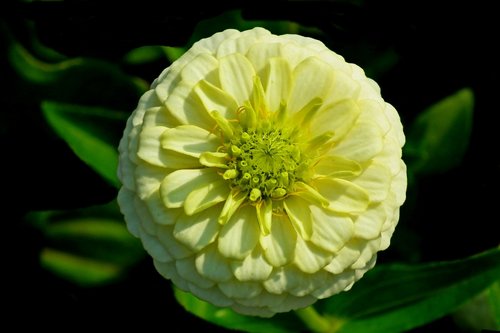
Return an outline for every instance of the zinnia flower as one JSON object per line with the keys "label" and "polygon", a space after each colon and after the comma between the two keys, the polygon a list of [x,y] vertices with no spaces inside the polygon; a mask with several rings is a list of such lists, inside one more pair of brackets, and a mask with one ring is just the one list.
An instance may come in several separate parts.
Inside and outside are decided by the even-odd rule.
{"label": "zinnia flower", "polygon": [[382,99],[378,85],[366,76],[361,68],[346,61],[317,40],[296,35],[274,35],[261,27],[247,31],[226,30],[198,42],[159,76],[141,99],[128,121],[119,147],[120,157],[119,176],[123,184],[118,199],[130,232],[141,239],[144,247],[153,258],[156,269],[178,287],[220,307],[229,307],[242,314],[267,316],[308,306],[317,300],[347,290],[375,264],[377,252],[387,248],[399,217],[399,208],[405,199],[406,183],[406,167],[400,157],[405,138],[397,111]]}

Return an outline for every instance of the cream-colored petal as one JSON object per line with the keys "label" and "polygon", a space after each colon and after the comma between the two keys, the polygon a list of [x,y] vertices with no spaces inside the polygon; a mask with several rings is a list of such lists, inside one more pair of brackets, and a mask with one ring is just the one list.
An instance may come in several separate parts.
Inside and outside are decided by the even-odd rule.
{"label": "cream-colored petal", "polygon": [[177,127],[168,129],[161,134],[161,144],[162,148],[171,150],[190,156],[197,158],[204,152],[216,151],[221,144],[220,140],[217,136],[202,128],[191,125],[182,125]]}
{"label": "cream-colored petal", "polygon": [[293,82],[292,73],[290,66],[284,58],[270,58],[267,66],[264,71],[264,77],[262,81],[265,92],[266,100],[269,107],[270,111],[275,112],[279,109],[281,103],[286,103],[290,94]]}
{"label": "cream-colored petal", "polygon": [[157,228],[156,233],[159,240],[164,246],[168,251],[171,256],[177,260],[185,258],[193,255],[193,251],[175,239],[173,235],[173,226],[169,225],[158,225]]}
{"label": "cream-colored petal", "polygon": [[395,138],[391,136],[387,135],[384,139],[383,148],[381,152],[373,158],[373,162],[379,164],[384,165],[390,172],[393,175],[398,173],[401,167],[402,150],[399,144]]}
{"label": "cream-colored petal", "polygon": [[325,270],[333,274],[339,274],[346,270],[350,269],[350,267],[353,263],[357,261],[361,253],[361,249],[362,249],[364,245],[364,241],[357,239],[352,239],[339,251],[336,254],[330,263],[324,267]]}
{"label": "cream-colored petal", "polygon": [[309,240],[312,235],[313,231],[313,223],[311,215],[310,207],[310,203],[297,196],[289,196],[283,203],[286,212],[294,228],[301,238],[305,240]]}
{"label": "cream-colored petal", "polygon": [[240,36],[241,32],[235,29],[227,29],[220,32],[218,32],[208,38],[204,38],[196,42],[193,46],[203,50],[207,50],[211,53],[215,53],[219,47],[222,42],[228,39],[234,39]]}
{"label": "cream-colored petal", "polygon": [[[201,107],[205,109],[208,115],[215,110],[226,119],[236,119],[236,112],[239,106],[234,97],[227,92],[212,84],[203,80],[193,87],[193,92],[200,103]],[[216,123],[213,119],[207,124],[214,124],[207,130],[212,130]]]}
{"label": "cream-colored petal", "polygon": [[341,71],[346,74],[351,76],[352,70],[350,66],[341,55],[331,52],[331,50],[325,48],[324,50],[320,51],[317,55],[318,57],[329,64],[334,68],[335,68],[335,71]]}
{"label": "cream-colored petal", "polygon": [[279,57],[281,52],[281,47],[279,43],[257,42],[250,47],[246,56],[252,64],[257,74],[262,77],[266,77],[263,73],[264,69],[266,65],[272,58]]}
{"label": "cream-colored petal", "polygon": [[357,100],[361,90],[361,85],[359,81],[353,80],[351,76],[341,71],[335,71],[334,76],[334,81],[329,90],[326,94],[327,98],[325,100],[325,104],[335,104],[347,100]]}
{"label": "cream-colored petal", "polygon": [[200,127],[209,131],[215,124],[208,113],[212,110],[204,108],[197,96],[195,89],[200,83],[194,86],[192,84],[185,82],[181,82],[175,86],[175,88],[165,101],[165,105],[168,109],[171,115],[181,124],[188,124]]}
{"label": "cream-colored petal", "polygon": [[351,181],[355,184],[359,186],[368,192],[371,202],[380,202],[386,199],[389,189],[391,185],[391,180],[392,176],[389,171],[385,166],[378,164],[372,163],[357,177]]}
{"label": "cream-colored petal", "polygon": [[144,201],[152,217],[155,222],[161,225],[172,225],[177,219],[180,214],[184,214],[183,208],[167,208],[162,201],[159,189],[157,190],[151,193]]}
{"label": "cream-colored petal", "polygon": [[[189,283],[188,290],[199,298],[216,306],[222,308],[229,307],[234,305],[234,301],[226,296],[216,285],[210,288],[201,288],[196,285]],[[216,316],[222,312],[227,310],[225,309],[220,309],[216,311]]]}
{"label": "cream-colored petal", "polygon": [[292,261],[294,256],[297,238],[297,234],[287,216],[275,215],[273,218],[269,235],[265,236],[261,234],[260,243],[263,249],[266,260],[272,265],[276,267],[282,266]]}
{"label": "cream-colored petal", "polygon": [[155,127],[143,128],[142,132],[140,133],[137,156],[142,160],[154,166],[169,168],[192,168],[200,166],[199,159],[172,151],[167,151],[161,147],[161,140],[162,134],[168,129],[160,126]]}
{"label": "cream-colored petal", "polygon": [[247,281],[247,282],[238,281],[232,280],[227,281],[218,283],[218,286],[223,293],[230,298],[248,298],[255,297],[261,293],[262,288],[260,283]]}
{"label": "cream-colored petal", "polygon": [[355,218],[354,223],[354,236],[359,238],[368,239],[373,239],[379,237],[384,223],[387,218],[387,216],[384,205],[379,203],[375,205],[371,205],[366,211]]}
{"label": "cream-colored petal", "polygon": [[145,112],[143,120],[143,127],[149,127],[160,126],[169,128],[174,127],[180,125],[179,121],[171,115],[169,110],[164,106],[157,106],[148,108]]}
{"label": "cream-colored petal", "polygon": [[134,208],[134,199],[135,195],[132,191],[125,187],[121,187],[119,191],[117,196],[117,200],[121,212],[124,216],[124,219],[126,223],[127,228],[132,235],[139,238],[139,230],[140,220],[138,215]]}
{"label": "cream-colored petal", "polygon": [[375,256],[376,258],[376,253],[380,250],[380,246],[381,242],[379,237],[375,239],[371,240],[365,242],[364,246],[361,248],[361,252],[359,257],[357,261],[350,267],[353,269],[363,269]]}
{"label": "cream-colored petal", "polygon": [[243,298],[236,300],[241,304],[245,306],[252,307],[262,307],[266,308],[269,307],[278,306],[284,302],[286,298],[286,294],[272,294],[266,291],[262,291],[258,296],[251,298]]}
{"label": "cream-colored petal", "polygon": [[359,186],[349,181],[337,178],[334,179],[328,178],[320,179],[314,182],[314,184],[320,194],[329,201],[328,209],[340,213],[356,213],[363,212],[367,207],[370,201],[368,192]]}
{"label": "cream-colored petal", "polygon": [[281,41],[281,51],[280,53],[282,57],[287,59],[290,64],[291,68],[295,68],[300,63],[307,58],[312,56],[316,56],[316,52],[309,49],[305,48],[293,41]]}
{"label": "cream-colored petal", "polygon": [[271,273],[273,268],[263,257],[263,253],[260,246],[256,246],[250,255],[247,256],[244,260],[240,261],[232,261],[231,267],[236,278],[240,281],[262,281],[267,279]]}
{"label": "cream-colored petal", "polygon": [[172,256],[167,251],[161,242],[155,237],[144,231],[143,227],[139,227],[139,234],[144,248],[149,255],[156,260],[160,262],[169,262],[173,260]]}
{"label": "cream-colored petal", "polygon": [[267,30],[260,28],[248,30],[242,32],[238,38],[230,38],[225,40],[221,42],[217,50],[217,57],[220,58],[228,55],[235,54],[246,54],[250,47],[255,44],[260,37],[266,36],[270,34]]}
{"label": "cream-colored petal", "polygon": [[225,201],[228,197],[230,193],[230,188],[227,183],[224,179],[220,178],[221,179],[215,179],[209,183],[200,184],[200,186],[189,193],[185,200],[184,205],[185,211],[187,215],[191,215],[195,214],[215,205],[220,202]]}
{"label": "cream-colored petal", "polygon": [[229,220],[242,204],[246,201],[247,197],[246,193],[240,191],[236,189],[232,189],[226,200],[222,209],[218,213],[220,214],[218,218],[218,224],[224,225]]}
{"label": "cream-colored petal", "polygon": [[169,208],[173,208],[182,207],[184,204],[186,199],[191,192],[205,187],[209,184],[217,183],[223,178],[215,171],[217,170],[205,168],[203,169],[185,169],[177,170],[169,174],[162,182],[160,188],[160,194],[165,205]]}
{"label": "cream-colored petal", "polygon": [[350,179],[360,174],[362,170],[361,166],[358,162],[347,159],[341,156],[330,155],[321,157],[314,165],[314,178],[325,177]]}
{"label": "cream-colored petal", "polygon": [[296,246],[294,262],[300,270],[306,273],[312,274],[318,271],[331,261],[333,254],[329,251],[327,251],[315,245],[311,242],[308,242],[299,237],[298,236]]}
{"label": "cream-colored petal", "polygon": [[270,310],[277,312],[289,312],[289,311],[306,307],[316,302],[318,300],[314,297],[309,295],[298,297],[288,294],[284,301],[278,306],[274,307],[275,306],[270,306]]}
{"label": "cream-colored petal", "polygon": [[214,281],[218,282],[222,282],[227,281],[233,278],[233,274],[229,265],[229,261],[221,255],[217,249],[217,244],[213,244],[208,246],[197,254],[195,262],[196,268],[199,273],[204,276]]}
{"label": "cream-colored petal", "polygon": [[136,195],[134,198],[133,205],[136,212],[140,219],[140,225],[142,230],[150,235],[154,236],[156,235],[157,227],[146,205]]}
{"label": "cream-colored petal", "polygon": [[331,131],[333,132],[333,140],[338,141],[344,137],[351,129],[356,120],[357,120],[360,113],[360,109],[354,101],[350,99],[345,99],[335,103],[326,105],[317,112],[311,122],[312,134],[318,136]]}
{"label": "cream-colored petal", "polygon": [[331,155],[337,155],[360,162],[366,161],[372,158],[382,151],[383,147],[383,142],[381,130],[374,122],[366,120],[359,120],[350,131],[331,151]]}
{"label": "cream-colored petal", "polygon": [[218,79],[217,70],[219,64],[217,59],[209,53],[201,53],[196,56],[188,65],[183,68],[181,72],[181,76],[182,80],[191,84],[194,84],[203,79],[215,84],[219,83]]}
{"label": "cream-colored petal", "polygon": [[340,214],[317,206],[310,209],[312,218],[313,232],[311,239],[311,242],[324,249],[333,253],[339,251],[354,234],[354,227],[353,222],[350,216],[344,214]]}
{"label": "cream-colored petal", "polygon": [[241,260],[248,256],[258,243],[260,232],[256,215],[255,210],[252,206],[248,205],[247,206],[241,207],[233,216],[222,228],[219,235],[218,248],[223,257]]}
{"label": "cream-colored petal", "polygon": [[229,160],[229,154],[221,152],[205,152],[201,154],[199,160],[202,165],[209,167],[213,167],[226,169],[228,168],[227,163]]}
{"label": "cream-colored petal", "polygon": [[398,206],[402,205],[406,199],[407,179],[407,171],[406,166],[402,160],[401,163],[401,168],[400,170],[394,177],[391,184],[391,192],[395,194],[395,201]]}
{"label": "cream-colored petal", "polygon": [[215,282],[199,274],[197,270],[196,270],[194,258],[189,257],[184,259],[178,260],[176,262],[176,268],[179,276],[188,281],[192,283],[200,288],[205,288],[203,289],[209,288],[215,285]]}
{"label": "cream-colored petal", "polygon": [[176,286],[181,289],[187,291],[189,290],[188,283],[187,281],[179,276],[176,268],[175,261],[167,262],[162,262],[155,260],[153,261],[155,269],[166,279],[171,279]]}
{"label": "cream-colored petal", "polygon": [[327,281],[329,283],[324,284],[320,287],[314,290],[311,294],[320,299],[322,299],[338,293],[345,290],[355,279],[354,273],[352,271],[348,271],[337,275],[330,275],[330,277]]}
{"label": "cream-colored petal", "polygon": [[304,60],[294,69],[293,74],[294,84],[289,99],[287,107],[291,114],[298,112],[312,100],[317,97],[321,98],[323,100],[333,81],[332,68],[327,64],[318,58],[314,57],[309,57]]}
{"label": "cream-colored petal", "polygon": [[219,77],[221,84],[221,88],[232,96],[240,106],[244,104],[245,101],[248,101],[252,92],[253,82],[255,74],[254,68],[248,59],[239,53],[235,53],[223,57],[219,59],[220,64],[219,69]]}
{"label": "cream-colored petal", "polygon": [[369,114],[371,120],[375,122],[380,128],[384,136],[388,133],[391,127],[385,112],[386,103],[382,99],[366,99],[358,100],[357,104],[364,114]]}
{"label": "cream-colored petal", "polygon": [[220,225],[217,221],[217,215],[220,211],[219,205],[205,210],[197,214],[190,216],[183,214],[180,215],[176,221],[173,232],[174,237],[179,241],[187,246],[194,251],[199,251],[213,242],[216,238],[220,229]]}
{"label": "cream-colored petal", "polygon": [[136,181],[136,191],[139,198],[143,200],[149,196],[153,192],[158,190],[162,181],[170,172],[169,170],[161,167],[157,167],[149,164],[139,164],[136,168],[134,172],[135,177]]}

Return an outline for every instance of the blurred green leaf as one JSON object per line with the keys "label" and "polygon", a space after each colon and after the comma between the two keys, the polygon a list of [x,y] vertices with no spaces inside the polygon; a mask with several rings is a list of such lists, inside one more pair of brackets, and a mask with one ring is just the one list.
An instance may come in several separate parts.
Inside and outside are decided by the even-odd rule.
{"label": "blurred green leaf", "polygon": [[468,147],[469,143],[472,126],[474,99],[473,93],[469,88],[465,88],[431,106],[425,110],[418,116],[410,127],[407,134],[407,142],[404,148],[405,158],[411,171],[419,174],[442,173],[460,164]]}
{"label": "blurred green leaf", "polygon": [[133,65],[142,64],[156,61],[160,59],[165,59],[165,55],[163,47],[154,45],[152,46],[145,46],[133,49],[128,52],[123,58],[124,62]]}
{"label": "blurred green leaf", "polygon": [[[129,110],[133,109],[141,95],[149,88],[149,84],[139,78],[126,74],[120,67],[113,63],[98,59],[81,57],[62,60],[55,62],[49,62],[43,61],[30,53],[22,46],[16,42],[12,42],[8,50],[8,59],[13,68],[25,82],[28,87],[33,87],[31,99],[40,96],[45,99],[50,99],[62,102],[91,105],[104,105],[114,108]],[[38,57],[49,57],[49,49],[45,48]],[[33,48],[40,51],[40,46]]]}
{"label": "blurred green leaf", "polygon": [[28,219],[39,228],[45,237],[45,246],[40,255],[41,266],[61,277],[83,286],[93,286],[111,282],[123,276],[124,272],[144,257],[145,253],[139,240],[132,236],[128,231],[121,217],[115,202],[111,205],[99,206],[71,211],[55,211],[33,212],[28,215]]}
{"label": "blurred green leaf", "polygon": [[300,332],[305,330],[305,326],[291,313],[283,314],[279,314],[269,319],[247,316],[239,314],[228,308],[219,308],[197,298],[191,294],[174,287],[174,294],[177,300],[186,310],[203,319],[220,326],[230,329],[258,333],[263,332],[272,333]]}
{"label": "blurred green leaf", "polygon": [[494,249],[462,260],[416,265],[408,265],[396,264],[377,266],[353,286],[352,290],[334,296],[328,299],[318,302],[316,306],[326,316],[339,320],[342,324],[338,332],[353,333],[360,332],[364,333],[377,332],[391,333],[405,331],[433,321],[449,313],[465,302],[479,293],[499,279],[500,275],[500,249]]}
{"label": "blurred green leaf", "polygon": [[487,293],[492,316],[495,322],[494,323],[495,327],[493,328],[500,330],[500,277],[499,280],[495,283],[489,288]]}
{"label": "blurred green leaf", "polygon": [[98,107],[89,107],[58,103],[56,102],[46,101],[42,103],[42,110],[49,124],[60,137],[65,140],[78,157],[86,163],[111,184],[119,188],[120,183],[117,178],[118,156],[117,148],[121,131],[125,126],[127,114],[122,112]]}

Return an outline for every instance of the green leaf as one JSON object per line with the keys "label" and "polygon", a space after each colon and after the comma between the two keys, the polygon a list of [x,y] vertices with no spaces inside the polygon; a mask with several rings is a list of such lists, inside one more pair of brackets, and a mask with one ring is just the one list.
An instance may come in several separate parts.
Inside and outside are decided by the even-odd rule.
{"label": "green leaf", "polygon": [[469,88],[465,88],[442,100],[425,110],[418,116],[410,127],[407,136],[407,142],[404,148],[405,159],[408,163],[409,169],[418,174],[442,173],[460,164],[468,147],[469,143],[472,126],[474,99],[473,93]]}
{"label": "green leaf", "polygon": [[500,279],[500,249],[494,249],[462,260],[416,265],[408,265],[396,264],[377,266],[353,286],[352,290],[334,296],[326,300],[321,301],[316,304],[321,313],[340,322],[340,328],[337,332],[353,333],[360,332],[364,333],[377,332],[391,333],[405,331],[425,324],[435,320],[453,311],[462,304]]}
{"label": "green leaf", "polygon": [[125,126],[127,114],[122,112],[98,107],[89,107],[58,103],[56,102],[46,101],[42,103],[42,110],[49,124],[60,137],[65,140],[78,157],[81,159],[112,185],[119,187],[120,184],[116,174],[118,166],[118,154],[117,149],[119,141],[120,132]]}
{"label": "green leaf", "polygon": [[247,316],[239,314],[228,308],[220,308],[210,304],[197,298],[191,294],[174,287],[174,294],[178,302],[188,311],[199,317],[217,325],[230,329],[249,332],[262,333],[260,332],[273,333],[300,332],[305,330],[305,326],[291,313],[283,314],[279,314],[269,319]]}
{"label": "green leaf", "polygon": [[60,277],[82,286],[93,286],[111,282],[122,277],[126,270],[136,264],[144,257],[145,253],[140,241],[129,233],[120,215],[115,202],[111,205],[94,207],[71,211],[55,211],[33,212],[28,215],[28,220],[32,221],[35,226],[39,228],[45,237],[45,246],[40,255],[40,262],[42,266]]}
{"label": "green leaf", "polygon": [[137,65],[152,62],[159,60],[165,59],[165,55],[163,47],[154,45],[150,46],[144,46],[136,48],[131,50],[125,55],[123,59],[125,63],[133,65]]}

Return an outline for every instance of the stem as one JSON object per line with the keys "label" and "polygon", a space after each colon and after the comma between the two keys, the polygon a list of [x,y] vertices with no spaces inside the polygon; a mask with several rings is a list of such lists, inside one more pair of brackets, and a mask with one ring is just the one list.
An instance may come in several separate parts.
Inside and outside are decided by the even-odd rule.
{"label": "stem", "polygon": [[295,310],[296,314],[311,331],[317,333],[326,333],[331,331],[332,327],[331,323],[324,317],[323,317],[316,311],[312,305],[305,308]]}

